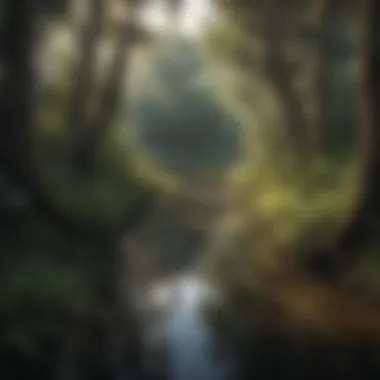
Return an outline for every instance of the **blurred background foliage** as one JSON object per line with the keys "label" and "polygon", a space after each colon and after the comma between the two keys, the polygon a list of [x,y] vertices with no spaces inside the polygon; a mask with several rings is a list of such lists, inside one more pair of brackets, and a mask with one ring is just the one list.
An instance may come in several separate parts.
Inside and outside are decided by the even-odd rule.
{"label": "blurred background foliage", "polygon": [[238,160],[241,147],[242,138],[236,131],[239,125],[238,121],[230,112],[226,111],[217,94],[216,80],[210,67],[202,61],[196,45],[191,41],[178,37],[172,37],[158,45],[151,55],[140,89],[134,95],[134,101],[135,105],[132,109],[132,117],[138,127],[136,132],[159,164],[181,177],[188,179],[213,176],[217,179],[225,172],[226,168]]}
{"label": "blurred background foliage", "polygon": [[[198,263],[218,282],[229,297],[223,313],[217,308],[213,319],[220,336],[238,349],[239,364],[245,369],[254,345],[267,359],[265,347],[278,358],[288,347],[259,326],[278,326],[287,307],[284,325],[299,322],[323,333],[346,323],[352,341],[357,337],[348,314],[355,316],[358,329],[367,323],[367,334],[379,337],[379,310],[371,306],[369,311],[341,296],[341,288],[377,299],[380,291],[378,240],[380,209],[378,202],[378,96],[376,68],[378,37],[371,9],[376,1],[215,0],[211,20],[192,38],[176,32],[179,1],[170,1],[169,29],[162,33],[145,25],[140,15],[150,7],[143,1],[91,0],[82,12],[76,1],[2,0],[0,34],[1,76],[0,87],[0,252],[0,374],[4,379],[51,378],[52,371],[64,379],[93,379],[97,371],[106,378],[141,373],[141,327],[131,305],[130,292],[135,285]],[[295,306],[312,304],[314,312],[302,321],[303,311]],[[298,335],[292,332],[285,337],[297,341]],[[335,317],[339,308],[348,312]],[[325,300],[332,300],[329,308],[324,307]]]}

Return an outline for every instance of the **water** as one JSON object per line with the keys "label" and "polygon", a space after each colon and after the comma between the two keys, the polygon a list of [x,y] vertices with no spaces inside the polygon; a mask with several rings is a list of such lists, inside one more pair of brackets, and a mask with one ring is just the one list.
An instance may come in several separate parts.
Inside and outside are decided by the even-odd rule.
{"label": "water", "polygon": [[361,346],[357,348],[349,346],[343,347],[336,341],[304,340],[297,336],[267,334],[265,330],[263,334],[250,335],[250,328],[241,328],[245,324],[243,319],[235,320],[234,340],[240,340],[233,355],[236,359],[236,366],[220,341],[216,343],[215,338],[204,314],[204,303],[218,299],[218,291],[198,274],[184,274],[163,283],[157,283],[148,293],[147,304],[154,317],[148,322],[147,335],[147,342],[157,350],[148,351],[149,360],[165,370],[158,373],[166,380],[234,380],[238,378],[257,378],[276,379],[280,377],[289,377],[303,379],[340,378],[365,379],[380,379],[377,356],[371,357]]}
{"label": "water", "polygon": [[186,274],[154,288],[152,302],[156,302],[155,307],[160,309],[158,323],[150,332],[150,338],[165,347],[166,357],[165,355],[167,373],[170,380],[224,380],[231,379],[233,366],[228,357],[221,357],[216,355],[214,338],[204,318],[203,305],[210,300],[215,300],[217,294],[215,290],[205,279],[195,274]]}

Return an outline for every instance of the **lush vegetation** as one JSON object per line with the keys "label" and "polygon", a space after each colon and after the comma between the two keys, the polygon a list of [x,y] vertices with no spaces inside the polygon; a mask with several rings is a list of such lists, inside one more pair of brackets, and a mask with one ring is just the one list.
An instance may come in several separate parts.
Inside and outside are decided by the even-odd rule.
{"label": "lush vegetation", "polygon": [[[307,256],[329,252],[331,265],[338,248],[330,248],[339,241],[351,219],[356,219],[355,210],[362,201],[362,194],[367,185],[363,179],[366,168],[363,160],[372,147],[365,145],[367,130],[376,130],[376,125],[368,126],[371,100],[367,83],[362,75],[368,65],[362,41],[369,34],[361,21],[367,9],[350,4],[338,6],[327,1],[320,7],[311,2],[287,2],[265,6],[259,2],[245,3],[220,2],[223,12],[209,32],[204,49],[226,73],[232,71],[237,79],[232,82],[226,74],[224,84],[226,101],[243,117],[247,130],[248,156],[245,164],[232,172],[238,199],[237,213],[243,214],[242,222],[252,233],[252,251],[255,256],[264,249],[263,257],[275,254],[282,264],[301,266],[308,260]],[[280,13],[289,15],[288,20],[284,20]],[[259,226],[268,232],[263,234]],[[366,254],[359,254],[365,260]],[[351,250],[346,244],[344,249]]]}
{"label": "lush vegetation", "polygon": [[[281,375],[291,364],[291,358],[283,359],[284,350],[290,353],[296,362],[305,361],[305,366],[296,371],[296,376],[320,378],[319,368],[324,365],[330,375],[340,372],[337,355],[342,355],[353,364],[349,377],[358,378],[368,369],[356,355],[357,350],[366,350],[370,371],[375,374],[376,352],[379,330],[379,311],[375,302],[363,303],[363,299],[379,297],[378,272],[378,214],[376,169],[379,120],[376,105],[378,100],[377,73],[374,65],[378,62],[378,44],[373,15],[375,2],[353,3],[298,1],[220,1],[217,22],[211,28],[203,50],[226,73],[222,80],[225,102],[241,116],[247,129],[247,162],[232,172],[232,183],[236,196],[236,207],[223,223],[222,232],[215,238],[225,244],[216,243],[206,260],[207,267],[231,290],[230,307],[223,310],[227,325],[219,315],[219,332],[227,336],[227,341],[240,347],[238,361],[268,374],[268,363],[272,363],[273,373],[268,377]],[[248,352],[259,353],[261,359],[255,360]],[[336,355],[331,352],[331,347],[340,347]],[[316,360],[309,361],[309,352]],[[365,340],[366,348],[360,345]],[[247,328],[233,328],[239,325]]]}
{"label": "lush vegetation", "polygon": [[[89,0],[86,19],[70,1],[4,0],[0,2],[1,77],[0,82],[0,375],[5,379],[42,379],[149,378],[142,365],[141,326],[130,298],[132,282],[155,271],[170,272],[192,265],[202,252],[201,262],[224,289],[226,304],[211,319],[219,337],[229,345],[247,379],[256,371],[273,378],[302,362],[293,376],[341,375],[340,359],[349,360],[354,378],[367,378],[365,370],[375,372],[380,326],[380,312],[376,304],[380,293],[379,226],[380,158],[378,68],[378,1],[214,0],[214,17],[198,40],[174,36],[182,1],[168,0],[171,28],[164,42],[142,22],[139,15],[147,4],[143,1]],[[224,210],[218,230],[210,236],[211,226]],[[359,351],[365,354],[353,361]]]}

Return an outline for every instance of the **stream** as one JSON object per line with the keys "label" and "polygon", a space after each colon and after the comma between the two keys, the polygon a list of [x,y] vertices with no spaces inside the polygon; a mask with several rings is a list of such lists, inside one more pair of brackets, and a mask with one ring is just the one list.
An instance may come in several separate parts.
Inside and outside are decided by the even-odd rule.
{"label": "stream", "polygon": [[186,273],[171,279],[167,280],[162,283],[152,284],[146,303],[146,307],[153,316],[146,329],[146,337],[147,357],[150,367],[155,360],[156,365],[163,367],[168,380],[229,380],[234,378],[234,374],[232,361],[228,356],[220,353],[216,356],[215,341],[212,333],[203,314],[203,307],[207,301],[215,301],[218,296],[216,289],[208,283],[206,279],[196,273]]}

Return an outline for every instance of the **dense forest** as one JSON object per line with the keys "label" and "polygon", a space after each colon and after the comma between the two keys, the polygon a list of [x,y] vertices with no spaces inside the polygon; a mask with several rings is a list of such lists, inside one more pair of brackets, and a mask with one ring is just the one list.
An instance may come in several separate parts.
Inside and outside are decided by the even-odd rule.
{"label": "dense forest", "polygon": [[[325,378],[376,379],[380,376],[380,283],[379,226],[380,158],[379,27],[380,3],[375,0],[209,0],[86,0],[0,0],[0,377],[6,379],[103,379],[180,380],[275,379],[281,376],[317,379]],[[207,280],[220,296],[202,304],[201,323],[195,311],[195,284],[190,296],[178,279],[187,279],[190,273]],[[204,351],[204,324],[213,333],[212,361]],[[198,12],[205,16],[195,27]]]}

